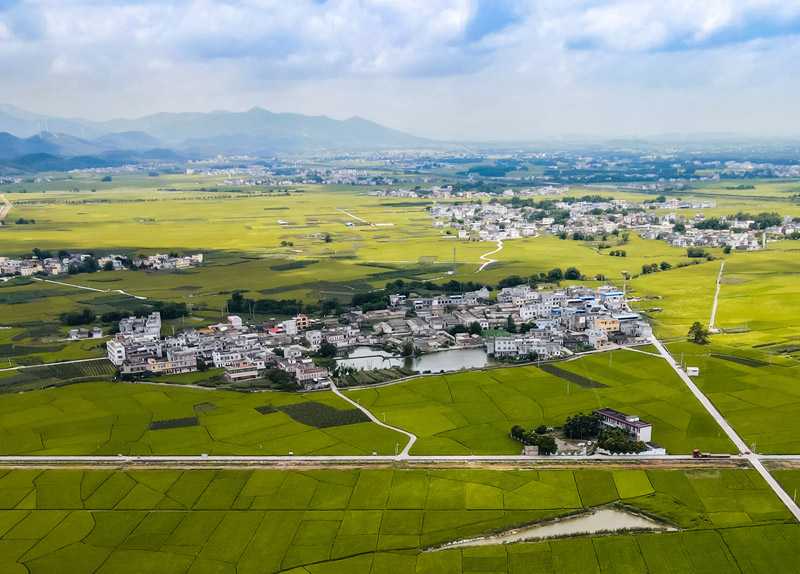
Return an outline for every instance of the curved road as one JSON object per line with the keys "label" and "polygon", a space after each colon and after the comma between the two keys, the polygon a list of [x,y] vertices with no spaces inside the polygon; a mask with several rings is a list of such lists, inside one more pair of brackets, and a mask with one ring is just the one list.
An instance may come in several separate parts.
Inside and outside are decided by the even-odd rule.
{"label": "curved road", "polygon": [[485,267],[492,263],[498,261],[495,259],[490,259],[489,256],[494,254],[502,250],[503,246],[502,240],[497,240],[498,247],[494,250],[484,254],[480,256],[480,259],[485,261],[475,273],[478,273],[484,270]]}
{"label": "curved road", "polygon": [[[397,456],[397,458],[408,458],[410,449],[417,439],[417,436],[405,430],[386,424],[380,421],[367,409],[343,394],[332,381],[331,386],[331,390],[337,395],[367,415],[371,421],[381,426],[395,431],[405,435],[409,438],[408,442],[401,452]],[[374,459],[377,457],[365,457],[369,459]],[[393,460],[396,457],[386,457]]]}

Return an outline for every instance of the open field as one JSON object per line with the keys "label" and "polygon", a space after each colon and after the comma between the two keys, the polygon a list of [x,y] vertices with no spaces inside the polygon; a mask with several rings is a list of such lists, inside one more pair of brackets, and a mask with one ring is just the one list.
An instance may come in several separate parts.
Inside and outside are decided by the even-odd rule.
{"label": "open field", "polygon": [[[789,524],[790,515],[754,471],[709,469],[693,471],[449,471],[358,470],[350,471],[194,471],[0,470],[0,561],[4,572],[48,573],[139,572],[153,569],[166,574],[187,572],[258,573],[377,573],[559,572],[672,572],[676,571],[753,572],[792,572],[791,550],[800,540],[800,526]],[[617,501],[660,517],[684,530],[675,533],[633,534],[420,553],[420,548],[522,523],[527,523]]]}
{"label": "open field", "polygon": [[[346,454],[394,454],[397,443],[402,448],[406,441],[405,436],[370,422],[352,422],[350,405],[328,391],[303,396],[286,393],[240,393],[144,384],[110,383],[84,383],[70,386],[2,397],[0,404],[0,454],[127,454],[136,455],[159,454],[244,454],[261,455],[294,453],[323,455]],[[296,414],[288,405],[325,405],[332,409]],[[147,430],[153,421],[167,421],[161,430]],[[178,421],[197,417],[197,424],[188,426]],[[265,415],[255,409],[270,405]],[[331,417],[331,412],[342,413],[342,417]]]}
{"label": "open field", "polygon": [[379,388],[344,392],[380,418],[384,413],[388,424],[410,431],[419,437],[410,454],[519,454],[521,445],[508,436],[512,426],[517,424],[530,429],[542,424],[554,426],[563,424],[565,417],[597,408],[610,407],[629,414],[635,414],[654,424],[653,441],[665,447],[671,454],[688,453],[695,448],[723,452],[736,452],[734,448],[712,419],[663,360],[649,355],[627,351],[613,352],[609,367],[609,353],[589,355],[576,361],[559,362],[557,366],[603,384],[608,388],[582,388],[534,367],[525,367],[431,377]]}

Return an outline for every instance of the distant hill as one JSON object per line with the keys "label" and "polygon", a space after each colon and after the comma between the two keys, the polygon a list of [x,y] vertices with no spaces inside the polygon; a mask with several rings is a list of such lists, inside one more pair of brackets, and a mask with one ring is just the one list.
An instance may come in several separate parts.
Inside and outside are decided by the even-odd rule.
{"label": "distant hill", "polygon": [[40,151],[67,156],[93,154],[114,149],[121,150],[143,150],[164,147],[185,151],[190,154],[225,154],[295,152],[319,150],[355,150],[394,147],[417,147],[428,146],[434,142],[391,129],[358,117],[340,121],[323,116],[309,116],[297,114],[276,114],[257,107],[245,112],[214,111],[209,113],[160,113],[136,119],[118,119],[101,122],[95,122],[79,118],[68,119],[43,116],[8,105],[0,105],[0,129],[20,138],[40,137],[56,146]]}
{"label": "distant hill", "polygon": [[107,134],[96,139],[91,142],[102,148],[113,150],[119,150],[123,149],[132,150],[147,150],[162,147],[164,144],[157,139],[142,131],[128,131],[130,132],[113,133]]}

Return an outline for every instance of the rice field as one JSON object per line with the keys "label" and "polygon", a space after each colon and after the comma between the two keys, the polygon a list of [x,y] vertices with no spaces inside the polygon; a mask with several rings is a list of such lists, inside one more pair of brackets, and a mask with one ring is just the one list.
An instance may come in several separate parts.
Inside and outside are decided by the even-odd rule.
{"label": "rice field", "polygon": [[560,426],[568,416],[598,408],[610,407],[653,423],[653,441],[663,446],[672,454],[689,453],[695,448],[718,452],[736,452],[734,446],[662,358],[631,351],[617,351],[612,353],[588,355],[577,360],[557,363],[558,367],[607,386],[602,388],[585,388],[532,366],[516,368],[435,376],[372,389],[345,391],[350,398],[358,400],[379,418],[385,416],[387,423],[412,432],[420,437],[411,450],[411,454],[519,454],[520,444],[508,436],[512,425],[534,428],[540,425]]}
{"label": "rice field", "polygon": [[[153,571],[170,573],[219,572],[365,573],[572,572],[577,568],[600,572],[656,570],[704,564],[714,572],[758,572],[768,554],[780,553],[800,541],[800,527],[790,523],[790,515],[754,471],[738,470],[653,471],[636,470],[518,471],[438,470],[269,471],[263,470],[0,470],[0,564],[5,572],[111,573]],[[571,539],[420,553],[421,548],[618,501],[679,527],[680,532]],[[792,565],[777,563],[769,571],[790,572]]]}
{"label": "rice field", "polygon": [[[0,401],[0,455],[143,455],[156,454],[185,455],[216,454],[239,455],[320,455],[349,454],[353,455],[394,454],[399,442],[401,449],[407,440],[404,435],[363,420],[361,411],[354,417],[352,406],[329,392],[301,395],[275,392],[250,394],[150,384],[110,383],[88,383],[5,396]],[[151,423],[184,419],[197,416],[197,425],[157,424],[152,431]],[[268,414],[262,414],[256,408],[266,406],[273,407]]]}

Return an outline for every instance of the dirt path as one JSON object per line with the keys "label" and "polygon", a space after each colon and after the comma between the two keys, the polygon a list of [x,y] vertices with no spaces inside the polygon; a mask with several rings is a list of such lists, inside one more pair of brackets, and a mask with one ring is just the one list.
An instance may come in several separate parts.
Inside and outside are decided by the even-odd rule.
{"label": "dirt path", "polygon": [[477,273],[483,271],[485,267],[492,263],[496,262],[497,260],[488,257],[502,250],[503,244],[502,240],[498,240],[496,249],[490,252],[484,254],[480,256],[480,259],[485,261],[476,272]]}

